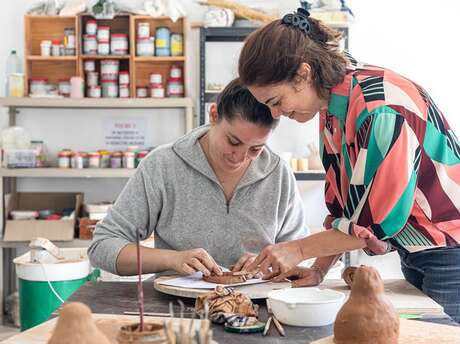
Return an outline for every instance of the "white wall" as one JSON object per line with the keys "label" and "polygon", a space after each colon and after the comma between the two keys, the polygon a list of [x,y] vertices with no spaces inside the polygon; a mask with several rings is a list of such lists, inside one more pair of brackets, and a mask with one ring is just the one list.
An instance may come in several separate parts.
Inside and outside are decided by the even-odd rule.
{"label": "white wall", "polygon": [[[348,4],[355,13],[356,19],[350,30],[350,51],[357,58],[367,62],[391,68],[409,77],[423,86],[429,91],[456,131],[460,131],[460,106],[457,93],[460,73],[458,68],[460,1],[448,1],[408,0],[403,1],[349,0]],[[33,138],[45,140],[52,152],[64,147],[79,149],[101,148],[98,133],[102,130],[101,118],[112,114],[119,115],[121,111],[94,111],[83,113],[68,110],[64,111],[28,110],[19,116],[19,122],[31,131]],[[23,15],[31,0],[2,1],[0,16],[0,80],[4,80],[4,72],[7,55],[11,49],[17,49],[23,56]],[[72,190],[85,191],[90,201],[114,198],[123,185],[123,181],[49,181],[25,180],[18,183],[22,190]],[[271,141],[272,147],[279,151],[289,150],[299,155],[304,154],[306,143],[317,140],[317,121],[300,126],[290,121],[283,121]],[[141,116],[149,118],[150,141],[157,144],[172,140],[180,135],[184,125],[178,111],[170,111],[157,117],[146,111],[123,111],[123,115]],[[316,226],[320,225],[325,214],[322,182],[299,183],[311,225]],[[192,30],[188,36],[192,38],[187,44],[189,59],[188,63],[190,75],[188,89],[198,105],[199,70],[198,30]],[[214,54],[218,54],[220,60],[228,68],[208,67],[217,71],[224,80],[229,80],[236,72],[236,53],[222,53],[223,46],[216,46]],[[188,0],[183,0],[192,22],[200,19],[204,9]],[[297,8],[298,1],[294,0],[275,1],[269,3],[278,3],[281,14]],[[1,123],[5,126],[7,116],[3,116]],[[3,94],[3,83],[1,83],[0,93]]]}

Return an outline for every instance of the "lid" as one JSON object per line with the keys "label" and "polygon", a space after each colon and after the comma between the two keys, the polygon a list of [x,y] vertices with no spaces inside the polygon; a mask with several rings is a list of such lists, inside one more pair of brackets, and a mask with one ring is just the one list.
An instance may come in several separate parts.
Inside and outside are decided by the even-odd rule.
{"label": "lid", "polygon": [[100,63],[105,64],[118,64],[118,61],[117,60],[113,60],[105,59],[100,61],[102,62]]}
{"label": "lid", "polygon": [[101,80],[101,83],[112,83],[117,84],[117,80],[107,80],[103,79],[105,80]]}
{"label": "lid", "polygon": [[110,43],[109,39],[98,39],[98,43],[101,44],[110,44]]}
{"label": "lid", "polygon": [[115,157],[121,157],[123,154],[123,152],[119,151],[115,151],[114,153],[113,151],[111,155]]}
{"label": "lid", "polygon": [[103,156],[111,155],[111,152],[106,150],[100,150],[98,151],[100,155],[105,155]]}
{"label": "lid", "polygon": [[179,32],[171,32],[171,35],[174,35],[183,36],[183,34]]}
{"label": "lid", "polygon": [[97,85],[95,86],[91,86],[90,85],[89,90],[94,89],[100,89],[101,87]]}
{"label": "lid", "polygon": [[108,26],[98,26],[98,31],[101,30],[110,30],[110,27]]}
{"label": "lid", "polygon": [[129,35],[122,33],[114,33],[110,36],[112,37],[125,38],[129,37],[127,36]]}
{"label": "lid", "polygon": [[95,20],[88,20],[86,24],[97,24],[97,21]]}
{"label": "lid", "polygon": [[174,78],[172,77],[168,79],[168,82],[179,83],[183,83],[183,79],[181,78]]}
{"label": "lid", "polygon": [[136,153],[131,151],[127,151],[123,153],[124,156],[128,156],[131,157],[136,155]]}
{"label": "lid", "polygon": [[99,157],[100,155],[100,153],[98,152],[91,152],[87,154],[91,157]]}
{"label": "lid", "polygon": [[63,150],[59,152],[58,155],[60,157],[67,157],[73,154],[73,152],[69,150]]}
{"label": "lid", "polygon": [[90,75],[98,75],[99,73],[95,71],[88,71],[87,74]]}
{"label": "lid", "polygon": [[53,39],[52,42],[53,45],[60,44],[61,44],[61,40],[59,39]]}
{"label": "lid", "polygon": [[138,153],[138,157],[144,157],[149,154],[149,151],[141,151]]}
{"label": "lid", "polygon": [[85,39],[96,39],[96,35],[88,34],[84,34],[83,37]]}
{"label": "lid", "polygon": [[137,41],[140,42],[145,42],[143,43],[147,42],[154,41],[152,37],[144,37],[142,38],[138,38]]}
{"label": "lid", "polygon": [[129,72],[127,71],[120,71],[119,73],[121,76],[121,74],[125,75],[129,75]]}
{"label": "lid", "polygon": [[48,78],[46,77],[32,77],[31,76],[30,81],[43,81],[47,82],[48,80]]}
{"label": "lid", "polygon": [[170,31],[169,27],[165,26],[160,26],[156,28],[158,29],[156,30],[158,30],[162,29],[160,30],[168,29],[166,30]]}

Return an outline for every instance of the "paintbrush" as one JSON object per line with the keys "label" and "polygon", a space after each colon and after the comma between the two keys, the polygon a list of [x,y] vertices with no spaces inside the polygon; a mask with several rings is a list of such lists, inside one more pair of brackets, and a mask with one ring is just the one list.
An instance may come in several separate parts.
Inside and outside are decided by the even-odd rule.
{"label": "paintbrush", "polygon": [[141,234],[140,233],[139,228],[136,228],[136,239],[137,257],[137,261],[138,283],[138,297],[139,311],[140,321],[140,325],[139,329],[142,333],[144,329],[144,297],[143,293],[142,274],[142,265],[140,247],[140,238]]}

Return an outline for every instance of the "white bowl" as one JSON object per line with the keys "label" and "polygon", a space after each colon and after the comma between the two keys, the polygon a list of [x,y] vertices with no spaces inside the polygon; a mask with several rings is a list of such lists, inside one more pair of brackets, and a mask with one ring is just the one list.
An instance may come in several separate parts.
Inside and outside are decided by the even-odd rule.
{"label": "white bowl", "polygon": [[344,302],[345,296],[343,293],[328,289],[310,288],[287,288],[271,291],[268,295],[268,299],[274,315],[280,321],[285,324],[295,326],[315,327],[328,325],[334,322],[337,314]]}

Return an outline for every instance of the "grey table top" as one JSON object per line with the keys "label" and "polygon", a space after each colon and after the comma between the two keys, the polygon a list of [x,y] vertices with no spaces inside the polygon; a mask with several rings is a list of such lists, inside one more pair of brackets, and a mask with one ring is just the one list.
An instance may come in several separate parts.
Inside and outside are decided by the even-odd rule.
{"label": "grey table top", "polygon": [[[93,313],[118,314],[122,314],[126,311],[137,311],[137,287],[136,283],[126,282],[89,282],[83,286],[75,293],[70,297],[68,301],[77,301],[85,303],[91,308]],[[286,333],[286,337],[280,337],[274,328],[271,329],[270,335],[263,337],[261,333],[255,334],[237,334],[225,332],[222,325],[213,325],[213,329],[214,339],[220,343],[262,343],[266,344],[275,343],[308,343],[333,334],[333,326],[307,328],[284,326]],[[165,313],[169,312],[169,302],[174,301],[178,311],[177,297],[160,293],[153,288],[153,282],[150,280],[144,283],[145,312]],[[264,302],[259,303],[259,319],[264,322],[267,318],[267,310]],[[447,317],[445,318],[432,319],[428,321],[454,325],[453,321]],[[194,307],[194,299],[182,299],[187,307]]]}

